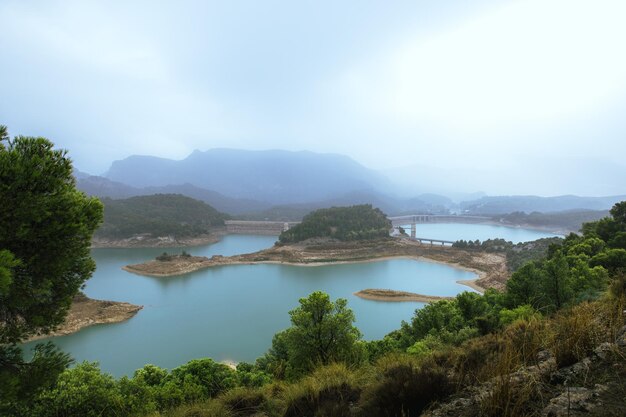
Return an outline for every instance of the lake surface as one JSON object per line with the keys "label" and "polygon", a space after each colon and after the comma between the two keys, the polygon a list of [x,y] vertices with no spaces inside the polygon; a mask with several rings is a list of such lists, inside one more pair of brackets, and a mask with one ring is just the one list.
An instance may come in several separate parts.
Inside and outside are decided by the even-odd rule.
{"label": "lake surface", "polygon": [[[124,301],[145,306],[134,318],[122,323],[92,326],[74,334],[53,338],[54,342],[78,361],[99,361],[102,369],[116,376],[131,375],[134,370],[148,363],[171,369],[195,358],[210,357],[216,360],[253,361],[267,350],[275,333],[289,326],[288,311],[296,307],[300,298],[320,289],[330,294],[332,299],[347,298],[349,307],[355,312],[357,325],[366,340],[378,339],[400,326],[401,320],[410,320],[415,310],[424,304],[415,302],[392,303],[360,299],[352,294],[364,288],[387,288],[433,295],[452,296],[470,289],[455,281],[475,278],[475,274],[440,264],[403,259],[353,264],[328,265],[313,267],[269,264],[225,266],[207,269],[176,277],[157,278],[134,275],[120,269],[124,265],[142,262],[164,252],[163,248],[135,249],[93,249],[92,254],[97,264],[97,270],[86,285],[85,293],[92,298]],[[276,237],[229,235],[216,244],[185,249],[193,255],[211,256],[216,254],[229,255],[252,252],[272,246]],[[438,226],[471,226],[477,235],[485,225],[442,224]],[[181,252],[182,248],[165,249],[171,253]],[[505,228],[517,234],[520,229]]]}
{"label": "lake surface", "polygon": [[[527,229],[505,226],[485,224],[440,223],[425,223],[421,224],[416,224],[416,237],[453,241],[460,240],[478,240],[483,241],[489,239],[501,238],[515,243],[531,241],[546,237],[556,237],[560,235],[538,230]],[[403,226],[410,235],[411,224]]]}

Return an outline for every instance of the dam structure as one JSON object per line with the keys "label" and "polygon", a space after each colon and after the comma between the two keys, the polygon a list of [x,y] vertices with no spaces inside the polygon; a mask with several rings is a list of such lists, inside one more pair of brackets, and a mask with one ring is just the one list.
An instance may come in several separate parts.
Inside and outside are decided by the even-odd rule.
{"label": "dam structure", "polygon": [[389,217],[387,218],[392,222],[393,230],[399,230],[402,226],[410,225],[410,237],[422,243],[438,244],[443,245],[451,245],[455,242],[445,240],[435,239],[416,236],[416,225],[419,223],[470,223],[474,224],[479,223],[484,223],[492,221],[491,217],[477,216],[451,215],[414,214],[416,215],[408,215]]}

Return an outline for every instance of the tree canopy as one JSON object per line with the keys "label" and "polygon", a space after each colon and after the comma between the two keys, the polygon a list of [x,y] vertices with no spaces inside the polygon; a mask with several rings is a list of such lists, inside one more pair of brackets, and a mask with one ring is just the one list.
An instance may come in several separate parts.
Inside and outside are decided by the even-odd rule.
{"label": "tree canopy", "polygon": [[265,363],[265,369],[274,372],[278,367],[290,377],[298,376],[311,370],[320,365],[324,365],[333,362],[351,362],[360,360],[360,351],[357,343],[361,336],[360,332],[353,324],[355,319],[353,311],[347,307],[347,299],[338,299],[334,302],[331,301],[329,295],[320,291],[312,292],[308,297],[299,299],[300,306],[289,312],[293,326],[275,336],[269,354],[260,361]]}
{"label": "tree canopy", "polygon": [[279,241],[283,243],[297,242],[311,238],[322,237],[328,237],[346,241],[372,239],[388,237],[392,226],[386,215],[379,209],[368,204],[345,207],[335,207],[317,210],[304,217],[301,223],[282,233],[279,237]]}
{"label": "tree canopy", "polygon": [[[20,391],[20,377],[24,383],[33,367],[24,364],[16,344],[31,335],[50,331],[62,323],[74,297],[96,267],[90,256],[90,243],[92,234],[102,220],[102,204],[95,198],[89,198],[75,188],[71,161],[64,150],[55,150],[52,143],[44,138],[19,136],[10,141],[5,126],[0,132],[0,371],[4,376],[0,385],[0,406],[5,397]],[[67,359],[48,349],[42,349],[39,356],[50,358],[56,356],[64,363]]]}
{"label": "tree canopy", "polygon": [[224,220],[229,217],[205,203],[179,194],[155,194],[155,195],[131,197],[127,199],[115,200],[107,198],[102,200],[104,204],[104,223],[96,232],[96,237],[111,238],[126,238],[141,234],[148,234],[154,237],[162,236],[191,237],[209,233],[211,226],[224,226]]}

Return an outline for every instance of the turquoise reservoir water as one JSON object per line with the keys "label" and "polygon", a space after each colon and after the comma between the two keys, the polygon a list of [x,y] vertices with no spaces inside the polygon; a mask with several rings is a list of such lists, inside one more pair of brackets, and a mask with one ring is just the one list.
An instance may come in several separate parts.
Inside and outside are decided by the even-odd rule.
{"label": "turquoise reservoir water", "polygon": [[[445,223],[425,223],[416,225],[416,237],[428,238],[452,241],[461,240],[478,240],[483,241],[489,239],[501,238],[515,243],[531,241],[546,237],[555,237],[560,235],[542,231],[511,227],[497,225],[477,224]],[[405,225],[404,227],[410,234],[410,225]]]}
{"label": "turquoise reservoir water", "polygon": [[[354,292],[367,288],[386,288],[435,295],[453,295],[469,289],[455,281],[474,278],[475,274],[440,264],[404,259],[313,267],[268,264],[228,266],[208,269],[177,277],[157,278],[134,275],[122,270],[122,266],[153,258],[164,249],[95,249],[92,253],[98,268],[85,287],[86,294],[93,298],[130,302],[145,306],[134,318],[122,323],[92,326],[72,335],[53,338],[54,342],[78,361],[99,361],[103,370],[118,376],[130,374],[148,362],[170,369],[197,357],[210,357],[216,360],[252,361],[267,350],[275,333],[289,326],[288,311],[299,305],[297,300],[316,290],[323,290],[334,298],[347,298],[349,306],[355,313],[358,326],[367,340],[376,339],[399,327],[401,321],[410,319],[414,311],[424,304],[411,302],[395,303],[364,300],[354,296]],[[229,235],[216,244],[187,249],[193,255],[228,255],[251,252],[274,245],[276,237]],[[470,225],[478,232],[481,225]],[[174,253],[181,248],[168,249]]]}

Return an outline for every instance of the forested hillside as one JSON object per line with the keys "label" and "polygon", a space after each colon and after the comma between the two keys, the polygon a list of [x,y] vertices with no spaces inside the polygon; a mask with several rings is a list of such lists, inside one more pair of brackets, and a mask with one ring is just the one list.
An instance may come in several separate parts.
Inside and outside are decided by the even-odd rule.
{"label": "forested hillside", "polygon": [[211,227],[222,226],[227,216],[205,203],[178,194],[155,194],[155,195],[131,197],[127,199],[117,200],[106,198],[101,200],[104,204],[104,222],[95,235],[96,237],[120,239],[142,234],[147,234],[153,237],[163,236],[186,237],[196,236],[208,233]]}
{"label": "forested hillside", "polygon": [[311,238],[326,237],[341,240],[361,240],[388,237],[391,224],[385,215],[381,210],[366,204],[347,207],[335,207],[317,210],[304,217],[301,223],[282,233],[278,238],[281,243],[297,242]]}

